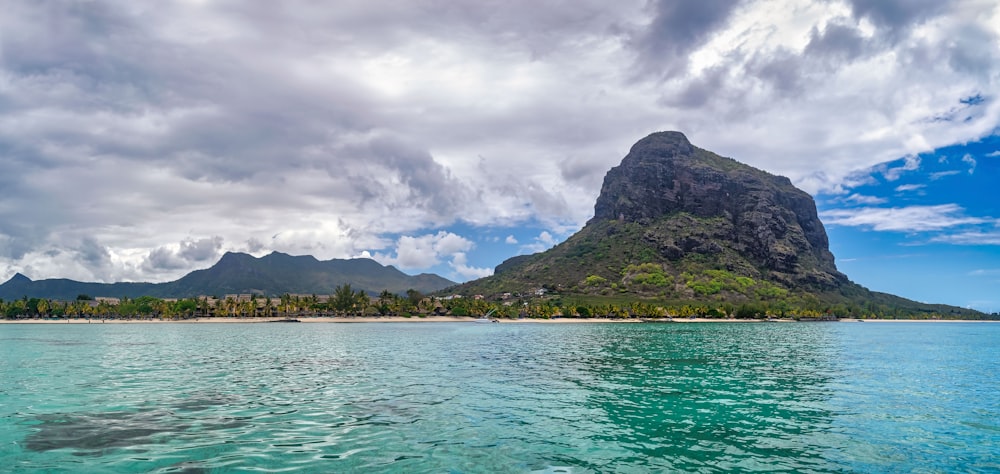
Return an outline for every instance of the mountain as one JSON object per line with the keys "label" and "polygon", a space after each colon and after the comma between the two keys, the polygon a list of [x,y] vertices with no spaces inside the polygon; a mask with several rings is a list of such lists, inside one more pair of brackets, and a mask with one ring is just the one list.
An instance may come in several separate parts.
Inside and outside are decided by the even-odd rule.
{"label": "mountain", "polygon": [[579,232],[546,252],[512,258],[497,266],[494,275],[445,290],[460,294],[481,294],[491,298],[507,293],[538,294],[540,289],[564,295],[616,298],[643,298],[663,301],[726,303],[762,302],[775,307],[818,308],[836,304],[859,306],[885,305],[917,312],[966,311],[960,308],[926,305],[890,295],[872,292],[850,281],[847,276],[838,271],[812,197],[794,186],[788,178],[777,176],[693,146],[681,132],[658,132],[639,140],[621,162],[607,173],[595,207],[595,214]]}
{"label": "mountain", "polygon": [[284,294],[330,294],[338,286],[350,284],[353,289],[376,293],[386,289],[394,293],[402,293],[411,288],[426,294],[456,283],[433,274],[408,275],[391,266],[384,266],[370,259],[337,259],[321,261],[311,256],[293,256],[277,252],[259,258],[243,253],[228,252],[211,268],[194,271],[177,280],[163,283],[92,283],[61,279],[32,280],[19,273],[0,286],[0,298],[10,300],[26,296],[62,300],[71,300],[82,294],[93,296],[126,297],[152,296],[162,298],[176,298],[244,293],[254,293],[272,296]]}
{"label": "mountain", "polygon": [[375,293],[386,289],[394,293],[403,293],[410,288],[426,293],[435,291],[455,283],[433,274],[408,275],[391,266],[384,266],[369,258],[321,260],[311,256],[291,256],[277,251],[258,259],[245,253],[225,253],[217,264],[208,269],[195,271],[170,284],[174,294],[204,294],[205,289],[212,288],[215,294],[255,292],[270,295],[279,295],[285,293],[314,294],[330,294],[336,286],[350,284],[354,289]]}

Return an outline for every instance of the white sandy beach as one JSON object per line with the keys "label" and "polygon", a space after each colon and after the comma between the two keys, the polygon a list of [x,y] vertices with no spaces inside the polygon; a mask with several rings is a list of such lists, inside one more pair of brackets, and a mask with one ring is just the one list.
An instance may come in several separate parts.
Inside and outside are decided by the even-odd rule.
{"label": "white sandy beach", "polygon": [[[248,318],[214,317],[172,320],[156,319],[31,319],[8,320],[0,318],[0,324],[190,324],[270,323],[279,322],[285,318]],[[586,323],[639,323],[647,321],[669,323],[722,323],[727,322],[750,323],[780,323],[797,322],[791,319],[753,320],[747,319],[685,318],[659,319],[641,318],[620,319],[598,318],[559,318],[547,319],[526,318],[522,319],[498,319],[497,322],[503,324],[563,324]],[[434,322],[475,322],[477,318],[469,317],[447,316],[404,317],[398,316],[378,317],[301,317],[291,318],[303,323],[395,323],[406,322],[411,323]],[[873,320],[859,320],[861,321],[879,323],[905,323],[910,322],[933,323],[995,322],[999,321],[965,320],[890,320],[885,319]],[[842,319],[838,322],[855,322],[860,321],[855,319]]]}

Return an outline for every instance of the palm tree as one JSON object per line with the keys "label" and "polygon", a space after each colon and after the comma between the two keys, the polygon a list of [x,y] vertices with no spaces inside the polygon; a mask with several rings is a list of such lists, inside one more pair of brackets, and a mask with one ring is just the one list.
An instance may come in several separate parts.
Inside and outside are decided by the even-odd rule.
{"label": "palm tree", "polygon": [[363,291],[359,291],[356,296],[356,301],[360,314],[364,315],[366,311],[369,307],[371,303],[371,300],[368,294]]}
{"label": "palm tree", "polygon": [[344,314],[354,309],[356,305],[355,294],[349,283],[342,286],[338,285],[335,289],[331,303],[334,309],[340,313]]}
{"label": "palm tree", "polygon": [[390,292],[386,288],[379,294],[378,301],[378,310],[379,314],[384,316],[391,313],[392,306],[396,298],[394,294]]}
{"label": "palm tree", "polygon": [[265,297],[264,311],[264,315],[267,317],[272,317],[273,307],[272,299],[268,297],[266,299]]}
{"label": "palm tree", "polygon": [[227,316],[231,317],[235,316],[236,311],[237,307],[236,302],[230,295],[230,297],[226,297],[223,303],[223,307],[226,312]]}

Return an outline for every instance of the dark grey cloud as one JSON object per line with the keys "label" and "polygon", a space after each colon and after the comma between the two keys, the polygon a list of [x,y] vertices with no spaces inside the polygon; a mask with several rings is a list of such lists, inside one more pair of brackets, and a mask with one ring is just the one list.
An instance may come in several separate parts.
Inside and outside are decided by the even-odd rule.
{"label": "dark grey cloud", "polygon": [[644,72],[661,74],[666,77],[672,77],[685,72],[688,64],[688,55],[714,35],[720,28],[724,27],[730,16],[741,0],[711,0],[689,1],[659,0],[650,3],[652,18],[647,28],[635,34],[632,40],[632,46],[638,54],[640,62],[639,66]]}
{"label": "dark grey cloud", "polygon": [[925,21],[930,18],[939,14],[946,10],[949,4],[956,3],[942,0],[849,0],[853,15],[857,18],[868,18],[878,27],[884,30],[887,36],[893,39],[898,39],[901,34],[910,28]]}
{"label": "dark grey cloud", "polygon": [[111,255],[106,246],[100,244],[92,236],[87,236],[82,239],[80,244],[76,249],[80,256],[81,261],[86,264],[93,267],[102,267],[111,263]]}
{"label": "dark grey cloud", "polygon": [[467,185],[454,177],[447,168],[437,162],[427,149],[405,139],[391,134],[377,133],[360,139],[346,140],[339,144],[331,144],[319,155],[313,158],[317,166],[321,166],[336,184],[330,195],[343,194],[364,210],[386,210],[418,209],[438,222],[452,223],[468,202],[470,192]]}
{"label": "dark grey cloud", "polygon": [[148,256],[146,261],[143,266],[146,271],[153,272],[158,272],[164,270],[175,270],[185,268],[187,262],[182,259],[178,258],[176,254],[172,250],[165,247],[160,247],[151,251]]}
{"label": "dark grey cloud", "polygon": [[805,55],[840,62],[853,60],[861,56],[865,51],[866,42],[861,32],[856,26],[849,24],[845,21],[829,22],[821,32],[818,26],[812,29],[809,42],[805,49]]}
{"label": "dark grey cloud", "polygon": [[152,273],[190,268],[194,265],[212,263],[220,256],[220,251],[223,246],[224,240],[220,235],[198,239],[186,239],[182,241],[174,248],[164,246],[151,250],[142,265],[145,270]]}
{"label": "dark grey cloud", "polygon": [[192,262],[201,262],[213,260],[218,257],[223,244],[223,237],[215,236],[196,240],[187,240],[180,243],[180,248],[177,254],[179,257]]}
{"label": "dark grey cloud", "polygon": [[701,108],[714,99],[719,99],[721,94],[725,94],[728,89],[725,86],[727,77],[731,72],[730,68],[719,66],[708,69],[700,76],[689,79],[684,87],[679,93],[667,95],[661,98],[661,102],[667,105],[687,109]]}
{"label": "dark grey cloud", "polygon": [[249,238],[246,243],[246,251],[252,253],[259,253],[267,248],[263,242],[258,239],[254,238]]}
{"label": "dark grey cloud", "polygon": [[775,91],[778,96],[787,98],[788,96],[797,95],[803,91],[804,61],[801,56],[786,49],[780,49],[766,56],[755,56],[748,64],[747,71],[751,77],[756,77]]}
{"label": "dark grey cloud", "polygon": [[13,260],[19,260],[22,258],[36,246],[35,241],[22,235],[11,235],[0,234],[0,256]]}
{"label": "dark grey cloud", "polygon": [[990,31],[977,24],[967,24],[950,39],[947,46],[947,64],[955,70],[976,77],[984,78],[995,72],[994,67],[1000,60],[1000,52],[995,48],[983,47],[983,45],[996,44],[1000,43],[1000,35],[995,31]]}

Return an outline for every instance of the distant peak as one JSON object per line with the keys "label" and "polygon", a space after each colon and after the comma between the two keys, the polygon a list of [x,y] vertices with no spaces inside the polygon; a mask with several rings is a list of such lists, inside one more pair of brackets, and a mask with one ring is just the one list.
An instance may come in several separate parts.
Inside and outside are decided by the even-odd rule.
{"label": "distant peak", "polygon": [[251,255],[240,252],[227,251],[219,260],[217,264],[234,264],[238,262],[243,262],[249,259],[256,259]]}
{"label": "distant peak", "polygon": [[8,281],[8,283],[17,282],[31,282],[32,280],[19,272],[12,277]]}

